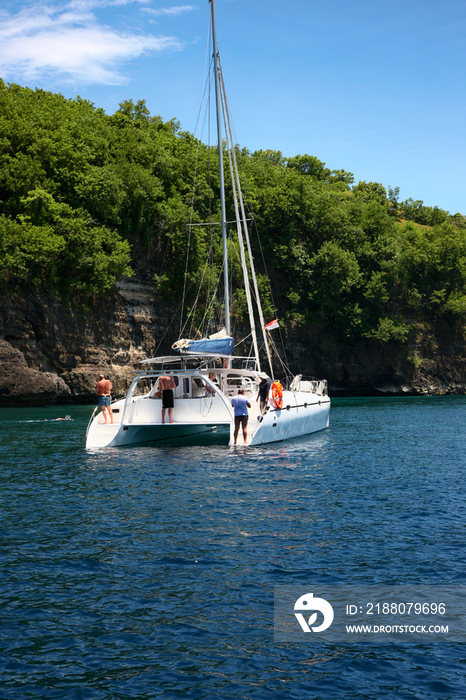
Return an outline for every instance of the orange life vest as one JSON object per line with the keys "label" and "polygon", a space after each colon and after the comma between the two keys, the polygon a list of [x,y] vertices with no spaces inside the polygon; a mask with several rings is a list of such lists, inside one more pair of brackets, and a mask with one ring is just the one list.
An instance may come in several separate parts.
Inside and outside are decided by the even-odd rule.
{"label": "orange life vest", "polygon": [[278,381],[274,381],[271,387],[271,402],[273,406],[277,409],[281,409],[283,405],[283,389],[282,384]]}

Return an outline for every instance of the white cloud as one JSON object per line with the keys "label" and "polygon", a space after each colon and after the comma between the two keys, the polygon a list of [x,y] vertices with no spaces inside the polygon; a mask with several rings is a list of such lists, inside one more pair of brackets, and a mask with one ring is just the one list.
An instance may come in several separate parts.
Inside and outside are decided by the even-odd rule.
{"label": "white cloud", "polygon": [[73,0],[69,4],[57,6],[37,4],[23,9],[14,16],[0,11],[0,77],[17,82],[44,79],[53,76],[61,81],[91,84],[123,84],[129,81],[120,71],[122,64],[143,54],[181,48],[181,42],[175,37],[140,34],[129,31],[123,31],[102,24],[91,10],[97,7],[128,4],[135,1],[140,3],[146,0]]}
{"label": "white cloud", "polygon": [[181,6],[174,6],[172,7],[155,9],[151,8],[143,8],[142,11],[151,14],[155,16],[170,15],[179,15],[185,12],[190,11],[197,9],[195,6],[187,5]]}
{"label": "white cloud", "polygon": [[116,6],[124,6],[135,3],[142,4],[147,4],[151,2],[151,0],[70,0],[67,7],[74,8],[79,8],[88,9],[101,7]]}

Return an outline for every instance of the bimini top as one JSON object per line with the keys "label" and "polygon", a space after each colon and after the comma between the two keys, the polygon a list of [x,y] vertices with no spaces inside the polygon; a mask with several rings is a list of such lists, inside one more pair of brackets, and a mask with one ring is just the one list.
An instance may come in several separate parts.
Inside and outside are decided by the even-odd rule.
{"label": "bimini top", "polygon": [[[216,353],[187,351],[186,350],[175,356],[161,356],[153,358],[150,358],[140,361],[139,364],[159,364],[178,363],[183,359],[188,359],[194,361],[210,360],[218,358],[221,359],[229,359],[231,356],[227,354]],[[235,356],[230,359],[250,359],[236,356]]]}

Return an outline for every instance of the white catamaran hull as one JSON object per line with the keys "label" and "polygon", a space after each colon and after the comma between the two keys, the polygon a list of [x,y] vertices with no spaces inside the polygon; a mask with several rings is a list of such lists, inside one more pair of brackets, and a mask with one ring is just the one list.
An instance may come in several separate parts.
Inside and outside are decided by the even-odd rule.
{"label": "white catamaran hull", "polygon": [[88,449],[103,447],[115,447],[140,444],[171,444],[178,442],[183,445],[203,443],[228,444],[230,439],[230,424],[179,424],[155,424],[151,425],[135,424],[126,426],[118,425],[108,425],[98,431],[90,431],[86,445]]}
{"label": "white catamaran hull", "polygon": [[284,391],[283,396],[283,405],[282,409],[271,408],[263,415],[251,437],[250,443],[252,446],[285,440],[310,434],[327,428],[329,424],[330,400],[327,396],[321,396],[304,392],[298,392]]}

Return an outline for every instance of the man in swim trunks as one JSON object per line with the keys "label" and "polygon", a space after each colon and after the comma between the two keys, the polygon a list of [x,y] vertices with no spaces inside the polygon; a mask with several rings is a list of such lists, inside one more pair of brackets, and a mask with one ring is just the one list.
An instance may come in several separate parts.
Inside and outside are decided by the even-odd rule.
{"label": "man in swim trunks", "polygon": [[260,404],[260,412],[263,413],[267,404],[268,395],[271,387],[272,382],[264,372],[259,375],[260,379],[260,382],[258,390],[257,400]]}
{"label": "man in swim trunks", "polygon": [[169,422],[173,424],[172,413],[174,405],[173,390],[177,387],[173,377],[168,375],[163,375],[159,377],[158,390],[162,392],[162,425],[165,421],[165,411],[168,410]]}
{"label": "man in swim trunks", "polygon": [[235,417],[234,444],[236,444],[240,426],[242,427],[244,444],[247,445],[247,434],[248,412],[248,408],[252,408],[248,400],[244,395],[243,389],[238,389],[238,395],[232,397],[231,402],[234,409]]}
{"label": "man in swim trunks", "polygon": [[101,408],[103,415],[105,425],[108,423],[107,412],[110,417],[110,421],[113,425],[113,412],[111,406],[111,397],[110,393],[112,388],[112,384],[109,379],[106,379],[104,375],[100,373],[96,387],[96,393],[98,397],[98,404]]}

